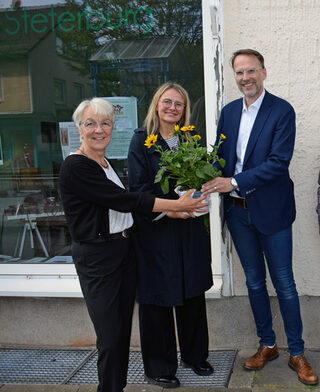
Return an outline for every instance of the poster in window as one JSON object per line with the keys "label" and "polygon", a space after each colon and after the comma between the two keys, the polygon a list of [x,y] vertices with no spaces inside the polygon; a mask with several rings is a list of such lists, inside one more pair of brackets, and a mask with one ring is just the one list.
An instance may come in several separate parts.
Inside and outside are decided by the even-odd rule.
{"label": "poster in window", "polygon": [[62,154],[63,159],[65,159],[70,153],[74,152],[80,147],[81,143],[80,136],[78,130],[76,126],[73,122],[60,122],[59,125],[60,138]]}
{"label": "poster in window", "polygon": [[112,103],[114,107],[115,111],[115,123],[113,129],[111,141],[106,151],[107,153],[107,157],[111,159],[125,159],[127,158],[130,142],[133,135],[134,130],[138,127],[137,106],[137,97],[102,97]]}

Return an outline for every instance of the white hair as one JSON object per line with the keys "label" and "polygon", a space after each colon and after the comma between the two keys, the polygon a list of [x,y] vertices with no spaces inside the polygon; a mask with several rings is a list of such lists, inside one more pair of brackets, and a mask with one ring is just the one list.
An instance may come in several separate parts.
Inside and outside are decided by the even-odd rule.
{"label": "white hair", "polygon": [[74,122],[75,123],[77,127],[81,125],[80,124],[84,110],[89,107],[93,110],[95,114],[104,115],[110,120],[114,123],[115,116],[114,109],[114,108],[111,102],[110,102],[105,99],[96,97],[94,98],[82,101],[75,110],[72,117]]}

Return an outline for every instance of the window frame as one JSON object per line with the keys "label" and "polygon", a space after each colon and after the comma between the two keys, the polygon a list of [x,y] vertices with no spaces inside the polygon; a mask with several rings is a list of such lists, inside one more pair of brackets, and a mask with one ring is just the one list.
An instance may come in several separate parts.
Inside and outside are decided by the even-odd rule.
{"label": "window frame", "polygon": [[3,78],[3,73],[0,72],[0,102],[3,102],[4,100],[4,93]]}
{"label": "window frame", "polygon": [[[85,96],[85,86],[83,84],[74,82],[72,83],[73,101],[76,105],[77,104],[83,100]],[[76,96],[76,88],[80,88],[81,92],[80,97]]]}
{"label": "window frame", "polygon": [[[60,104],[58,105],[66,104],[67,99],[66,94],[66,81],[62,79],[56,79],[55,77],[54,82],[54,100],[55,104]],[[57,100],[56,93],[56,89],[57,83],[60,83],[60,85],[62,88],[62,100],[58,99]]]}

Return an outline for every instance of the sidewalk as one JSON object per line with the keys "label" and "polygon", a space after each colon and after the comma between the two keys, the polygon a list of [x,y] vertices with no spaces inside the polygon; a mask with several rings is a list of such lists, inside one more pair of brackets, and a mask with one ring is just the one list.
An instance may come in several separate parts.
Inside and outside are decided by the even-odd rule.
{"label": "sidewalk", "polygon": [[[258,371],[246,371],[242,366],[245,359],[249,356],[253,354],[253,350],[240,350],[237,355],[233,368],[229,383],[228,388],[196,387],[192,387],[184,386],[174,390],[178,392],[220,392],[224,391],[235,392],[283,392],[288,391],[292,392],[313,391],[320,392],[320,386],[310,387],[303,385],[298,379],[296,373],[289,368],[287,364],[288,360],[288,353],[282,349],[279,358],[271,362],[268,362],[262,370]],[[96,385],[91,385],[72,386],[70,385],[17,385],[0,385],[0,392],[96,392]],[[170,390],[150,385],[130,385],[126,387],[125,392],[167,392]],[[320,375],[320,351],[306,350],[306,356],[316,372]]]}

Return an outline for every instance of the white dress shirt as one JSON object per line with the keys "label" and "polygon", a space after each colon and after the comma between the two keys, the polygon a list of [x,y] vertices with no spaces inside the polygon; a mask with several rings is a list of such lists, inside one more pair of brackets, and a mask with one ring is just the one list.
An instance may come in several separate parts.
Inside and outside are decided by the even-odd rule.
{"label": "white dress shirt", "polygon": [[[115,233],[121,232],[126,229],[130,228],[133,224],[133,218],[131,213],[126,213],[120,212],[110,209],[109,210],[109,228],[110,234]],[[109,163],[108,164],[108,169],[103,168],[109,180],[110,180],[122,188],[124,187],[120,179]]]}
{"label": "white dress shirt", "polygon": [[[242,172],[243,164],[249,138],[257,115],[265,95],[265,91],[264,89],[259,98],[247,108],[245,98],[243,98],[243,107],[242,112],[239,129],[237,144],[236,150],[237,158],[234,175]],[[231,196],[236,197],[240,197],[235,191],[231,191]]]}

